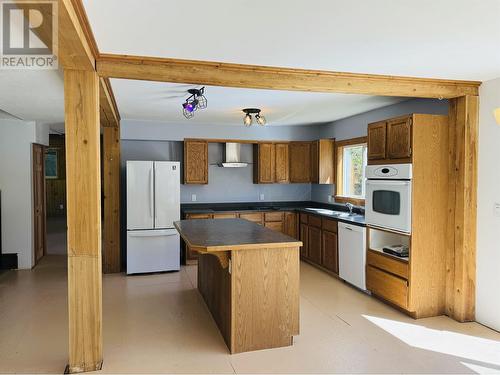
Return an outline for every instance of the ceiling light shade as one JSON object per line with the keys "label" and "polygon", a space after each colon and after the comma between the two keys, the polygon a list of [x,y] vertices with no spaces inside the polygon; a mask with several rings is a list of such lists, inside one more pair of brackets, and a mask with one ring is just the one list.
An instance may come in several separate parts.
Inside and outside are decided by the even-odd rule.
{"label": "ceiling light shade", "polygon": [[500,107],[494,110],[494,114],[497,124],[500,125]]}
{"label": "ceiling light shade", "polygon": [[244,120],[243,121],[245,126],[251,126],[253,121],[252,116],[248,113],[244,116]]}
{"label": "ceiling light shade", "polygon": [[255,115],[256,121],[259,125],[263,126],[266,124],[266,120],[265,117],[259,114]]}
{"label": "ceiling light shade", "polygon": [[258,124],[262,126],[266,124],[266,120],[264,116],[260,115],[261,110],[257,108],[246,108],[242,110],[245,114],[243,121],[245,126],[251,126],[253,122],[253,118],[252,115],[255,115],[255,118]]}
{"label": "ceiling light shade", "polygon": [[184,117],[188,119],[194,117],[194,112],[198,109],[203,109],[207,108],[207,100],[204,94],[204,86],[200,89],[189,89],[188,92],[190,95],[185,101],[182,105]]}

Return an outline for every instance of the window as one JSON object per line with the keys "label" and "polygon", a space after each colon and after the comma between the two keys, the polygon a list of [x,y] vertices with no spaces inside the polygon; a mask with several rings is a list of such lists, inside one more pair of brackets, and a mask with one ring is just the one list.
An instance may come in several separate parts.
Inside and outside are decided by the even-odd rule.
{"label": "window", "polygon": [[344,203],[349,202],[358,205],[364,205],[365,191],[365,168],[367,164],[367,142],[366,137],[357,138],[336,142],[337,172],[336,196],[335,197],[336,201]]}

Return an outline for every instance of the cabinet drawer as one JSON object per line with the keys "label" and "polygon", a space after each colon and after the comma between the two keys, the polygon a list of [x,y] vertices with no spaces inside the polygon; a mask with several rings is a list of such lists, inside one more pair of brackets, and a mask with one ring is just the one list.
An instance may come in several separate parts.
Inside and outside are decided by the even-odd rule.
{"label": "cabinet drawer", "polygon": [[308,222],[310,226],[312,226],[316,227],[321,228],[321,217],[317,216],[309,215]]}
{"label": "cabinet drawer", "polygon": [[322,229],[330,232],[337,233],[338,231],[338,222],[335,220],[325,219],[327,218],[322,218]]}
{"label": "cabinet drawer", "polygon": [[406,309],[408,305],[408,288],[407,281],[398,277],[368,265],[367,267],[366,280],[367,289],[371,291],[374,294],[394,304]]}
{"label": "cabinet drawer", "polygon": [[210,214],[187,214],[186,217],[188,219],[208,219],[212,218],[212,215]]}
{"label": "cabinet drawer", "polygon": [[308,222],[308,214],[302,213],[300,213],[300,223],[302,223],[307,224]]}
{"label": "cabinet drawer", "polygon": [[262,213],[240,213],[240,218],[260,224],[262,224]]}
{"label": "cabinet drawer", "polygon": [[237,218],[237,214],[235,213],[217,213],[212,215],[214,219],[233,218]]}
{"label": "cabinet drawer", "polygon": [[282,212],[267,212],[265,213],[264,214],[264,218],[266,222],[278,221],[282,221],[284,216],[284,213]]}
{"label": "cabinet drawer", "polygon": [[401,277],[408,280],[408,263],[398,260],[377,252],[372,250],[368,250],[367,255],[367,264],[380,269]]}
{"label": "cabinet drawer", "polygon": [[271,222],[267,222],[263,225],[268,228],[279,232],[283,232],[283,222],[281,221],[275,221]]}

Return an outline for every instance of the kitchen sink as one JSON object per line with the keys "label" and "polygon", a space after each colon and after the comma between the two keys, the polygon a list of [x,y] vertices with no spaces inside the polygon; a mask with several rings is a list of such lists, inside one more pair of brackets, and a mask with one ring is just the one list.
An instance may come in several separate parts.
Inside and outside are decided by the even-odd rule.
{"label": "kitchen sink", "polygon": [[331,210],[327,209],[319,208],[305,208],[306,210],[314,212],[320,214],[334,216],[340,218],[352,218],[361,216],[363,215],[355,214],[356,213],[351,214],[347,213],[349,212]]}

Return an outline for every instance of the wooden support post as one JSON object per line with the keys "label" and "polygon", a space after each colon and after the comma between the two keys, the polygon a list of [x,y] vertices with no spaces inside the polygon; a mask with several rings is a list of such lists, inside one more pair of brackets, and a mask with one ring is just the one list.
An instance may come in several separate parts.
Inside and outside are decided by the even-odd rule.
{"label": "wooden support post", "polygon": [[101,196],[99,100],[99,79],[95,71],[71,70],[65,69],[64,76],[66,147],[67,208],[68,244],[68,295],[69,317],[69,362],[67,371],[71,373],[98,370],[102,367],[102,280],[101,239]]}
{"label": "wooden support post", "polygon": [[475,319],[476,241],[477,193],[478,114],[478,108],[479,100],[477,96],[463,96],[450,101],[450,167],[449,214],[448,239],[449,246],[447,254],[446,309],[449,316],[460,322],[471,321]]}
{"label": "wooden support post", "polygon": [[104,173],[103,186],[104,194],[104,198],[103,253],[103,267],[104,273],[119,273],[121,269],[120,236],[120,131],[119,127],[103,127],[103,147],[104,161],[103,165]]}

